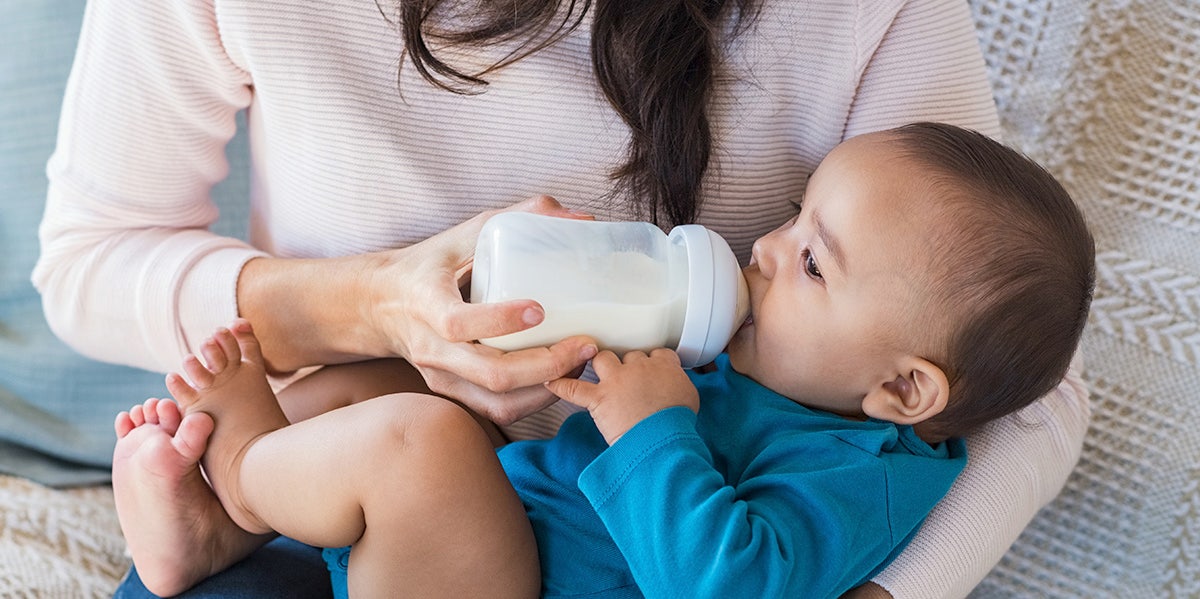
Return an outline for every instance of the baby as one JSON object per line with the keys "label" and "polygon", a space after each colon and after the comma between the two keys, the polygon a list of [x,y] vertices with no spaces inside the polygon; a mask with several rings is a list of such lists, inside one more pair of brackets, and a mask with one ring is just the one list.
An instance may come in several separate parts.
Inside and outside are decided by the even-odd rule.
{"label": "baby", "polygon": [[368,391],[310,392],[302,401],[317,415],[291,425],[270,388],[251,324],[241,319],[202,345],[203,363],[192,355],[166,383],[178,404],[152,399],[118,416],[115,466],[199,478],[198,462],[220,501],[184,509],[188,500],[128,484],[116,488],[118,512],[138,570],[152,591],[177,592],[220,567],[255,535],[278,533],[324,548],[339,596],[537,596],[834,597],[867,580],[899,552],[966,463],[963,433],[1035,401],[1062,380],[1086,322],[1094,278],[1094,245],[1080,212],[1060,185],[1032,161],[980,134],[941,124],[922,123],[849,139],[834,149],[813,173],[797,217],[756,242],[746,274],[752,315],[706,372],[686,372],[671,350],[595,355],[596,383],[566,378],[545,383],[554,394],[587,410],[568,419],[555,439],[512,443],[496,451],[484,428],[459,405],[427,393],[392,393],[353,403],[342,394],[376,395],[377,375],[354,377]]}

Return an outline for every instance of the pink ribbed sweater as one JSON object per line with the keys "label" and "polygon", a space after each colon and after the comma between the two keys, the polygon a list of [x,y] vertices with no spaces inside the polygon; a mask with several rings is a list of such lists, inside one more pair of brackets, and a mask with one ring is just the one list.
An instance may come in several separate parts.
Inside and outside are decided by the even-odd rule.
{"label": "pink ribbed sweater", "polygon": [[[412,244],[476,213],[544,192],[608,220],[632,217],[626,208],[601,201],[628,139],[628,131],[603,100],[590,71],[587,23],[550,48],[491,75],[487,93],[463,97],[436,90],[419,79],[410,65],[400,70],[399,37],[370,0],[329,0],[303,3],[272,0],[91,0],[66,95],[56,151],[49,164],[50,189],[41,236],[43,253],[34,274],[52,329],[80,352],[101,359],[157,370],[170,370],[210,332],[236,316],[235,287],[241,265],[254,256],[311,257],[342,255]],[[794,215],[807,175],[828,150],[847,137],[916,120],[942,120],[998,134],[997,118],[967,6],[955,0],[767,2],[755,24],[729,47],[711,110],[717,145],[700,221],[724,235],[744,262],[753,240]],[[1058,491],[1077,455],[1087,417],[1086,394],[1076,380],[1057,398],[1034,406],[1045,426],[1034,429],[1003,421],[971,439],[972,465],[903,558],[877,579],[899,597],[960,596],[984,575],[1037,509]],[[208,232],[217,215],[208,192],[229,170],[223,153],[240,110],[247,110],[253,167],[249,245]],[[476,56],[454,53],[458,65],[483,65],[498,49]]]}

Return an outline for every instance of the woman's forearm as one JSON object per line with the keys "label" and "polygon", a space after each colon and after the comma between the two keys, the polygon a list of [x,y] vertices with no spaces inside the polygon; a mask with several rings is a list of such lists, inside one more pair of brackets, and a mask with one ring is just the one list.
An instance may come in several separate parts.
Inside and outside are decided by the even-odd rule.
{"label": "woman's forearm", "polygon": [[[469,274],[479,229],[490,213],[485,213],[421,242],[405,248],[340,258],[298,260],[260,257],[245,264],[237,284],[238,312],[255,326],[269,369],[282,374],[309,365],[343,363],[369,358],[396,357],[407,359],[420,373],[433,391],[459,400],[495,422],[507,424],[545,407],[554,399],[541,383],[569,375],[596,354],[596,344],[586,337],[572,337],[550,346],[506,353],[476,344],[474,340],[515,332],[539,323],[545,314],[533,300],[513,300],[495,304],[477,305],[464,302],[460,288]],[[537,196],[512,208],[578,218],[547,196]]]}
{"label": "woman's forearm", "polygon": [[306,366],[351,362],[367,358],[392,356],[390,349],[384,346],[364,315],[364,306],[370,294],[366,287],[370,271],[380,260],[376,254],[322,259],[297,259],[259,258],[249,261],[242,270],[237,285],[238,313],[253,324],[269,367],[274,373],[287,373]]}

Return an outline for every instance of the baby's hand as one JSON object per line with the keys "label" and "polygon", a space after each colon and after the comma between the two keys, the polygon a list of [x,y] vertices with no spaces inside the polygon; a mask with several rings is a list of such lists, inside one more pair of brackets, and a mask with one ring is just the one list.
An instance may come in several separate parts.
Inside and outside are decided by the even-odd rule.
{"label": "baby's hand", "polygon": [[682,406],[697,412],[699,405],[698,393],[683,369],[676,353],[668,349],[655,349],[649,355],[639,351],[628,352],[621,360],[611,351],[600,352],[591,363],[600,382],[592,383],[570,378],[562,378],[545,383],[547,388],[562,399],[585,408],[589,411],[599,430],[610,445],[640,421],[661,410],[671,407]]}

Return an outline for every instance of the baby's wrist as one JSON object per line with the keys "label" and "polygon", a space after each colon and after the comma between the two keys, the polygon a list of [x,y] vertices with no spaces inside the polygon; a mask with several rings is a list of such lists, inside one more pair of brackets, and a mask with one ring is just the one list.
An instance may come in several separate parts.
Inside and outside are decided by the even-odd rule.
{"label": "baby's wrist", "polygon": [[608,442],[609,447],[614,445],[621,439],[630,439],[645,438],[647,435],[654,438],[667,434],[667,431],[676,432],[687,430],[694,431],[695,413],[689,406],[680,405],[670,405],[646,414],[635,422],[631,422],[622,428],[612,427],[607,433],[597,421],[597,427]]}
{"label": "baby's wrist", "polygon": [[672,404],[655,407],[643,406],[643,410],[625,415],[621,418],[611,418],[604,420],[596,419],[595,413],[593,416],[601,433],[610,446],[614,444],[629,431],[663,411],[678,407],[688,407],[683,405],[676,405]]}

